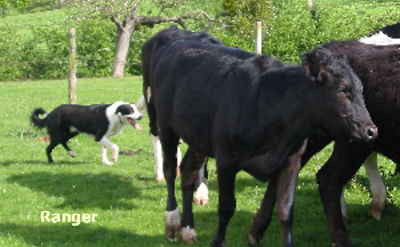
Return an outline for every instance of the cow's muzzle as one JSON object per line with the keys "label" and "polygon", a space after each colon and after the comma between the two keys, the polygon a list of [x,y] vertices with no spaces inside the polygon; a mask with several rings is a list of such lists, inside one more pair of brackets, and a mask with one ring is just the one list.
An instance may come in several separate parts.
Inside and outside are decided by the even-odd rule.
{"label": "cow's muzzle", "polygon": [[365,130],[365,134],[364,134],[366,142],[367,141],[371,141],[375,140],[378,136],[378,128],[374,125],[370,126],[368,126]]}

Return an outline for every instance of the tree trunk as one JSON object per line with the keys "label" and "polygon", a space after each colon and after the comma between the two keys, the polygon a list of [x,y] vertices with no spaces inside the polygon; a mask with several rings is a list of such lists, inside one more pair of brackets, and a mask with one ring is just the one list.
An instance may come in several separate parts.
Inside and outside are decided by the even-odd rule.
{"label": "tree trunk", "polygon": [[116,54],[114,62],[112,76],[118,78],[123,78],[124,76],[125,66],[129,50],[130,44],[130,40],[134,29],[134,25],[132,24],[126,24],[124,28],[124,29],[118,27],[118,35],[116,49]]}
{"label": "tree trunk", "polygon": [[65,0],[58,0],[58,8],[62,8],[64,6]]}

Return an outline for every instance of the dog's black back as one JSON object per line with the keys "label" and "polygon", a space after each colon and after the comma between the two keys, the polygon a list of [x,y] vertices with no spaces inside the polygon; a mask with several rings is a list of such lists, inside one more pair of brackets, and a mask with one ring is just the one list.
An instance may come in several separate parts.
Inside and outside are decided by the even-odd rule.
{"label": "dog's black back", "polygon": [[106,109],[111,104],[99,104],[86,106],[80,105],[64,104],[59,106],[52,111],[43,119],[39,119],[37,113],[38,109],[34,111],[31,118],[34,125],[38,127],[47,127],[49,134],[55,134],[54,132],[62,131],[75,132],[70,130],[74,128],[79,132],[83,132],[94,135],[98,135],[103,134],[107,131],[109,124],[108,120],[105,113]]}

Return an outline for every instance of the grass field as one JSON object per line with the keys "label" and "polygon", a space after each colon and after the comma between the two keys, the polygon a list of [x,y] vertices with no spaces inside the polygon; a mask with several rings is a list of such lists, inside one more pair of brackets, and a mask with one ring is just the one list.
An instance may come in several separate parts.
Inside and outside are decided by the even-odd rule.
{"label": "grass field", "polygon": [[[169,243],[164,237],[164,212],[166,193],[163,183],[154,183],[153,162],[146,118],[142,122],[145,131],[137,131],[129,127],[121,134],[111,139],[120,146],[122,151],[131,151],[132,155],[121,155],[118,164],[112,167],[107,167],[100,164],[99,146],[90,136],[82,135],[70,141],[72,148],[79,155],[75,158],[70,158],[60,146],[54,152],[55,165],[47,164],[44,151],[46,144],[38,140],[46,133],[32,128],[28,120],[32,108],[40,106],[48,110],[67,101],[67,85],[65,81],[35,81],[0,83],[1,120],[0,125],[0,247],[17,247],[40,246],[50,247],[125,246],[133,247],[150,246],[184,246],[180,243]],[[395,169],[390,162],[381,157],[380,164],[385,165],[383,171],[387,179],[389,194],[392,203],[385,212],[384,218],[379,223],[368,216],[368,205],[370,201],[366,179],[362,171],[346,191],[346,197],[349,203],[350,229],[355,246],[372,247],[398,247],[400,239],[399,231],[400,227],[400,191],[394,186],[399,184],[399,178],[388,175]],[[319,167],[329,155],[331,146],[315,157],[302,172],[298,188],[295,212],[295,239],[298,247],[330,246],[330,241],[315,182],[315,174]],[[245,173],[240,173],[237,180],[237,211],[231,222],[227,235],[228,246],[246,246],[246,236],[251,220],[264,192],[265,185],[256,181]],[[140,78],[132,78],[122,79],[83,79],[79,81],[78,92],[78,103],[83,104],[112,102],[116,100],[135,101],[140,95]],[[217,225],[216,201],[217,197],[215,166],[210,164],[210,204],[204,207],[194,206],[196,227],[200,241],[193,246],[208,246]],[[48,223],[40,221],[40,211],[49,211],[53,213],[83,213],[98,214],[96,222],[74,226],[69,223]],[[263,246],[281,246],[279,225],[275,218],[263,242]]]}

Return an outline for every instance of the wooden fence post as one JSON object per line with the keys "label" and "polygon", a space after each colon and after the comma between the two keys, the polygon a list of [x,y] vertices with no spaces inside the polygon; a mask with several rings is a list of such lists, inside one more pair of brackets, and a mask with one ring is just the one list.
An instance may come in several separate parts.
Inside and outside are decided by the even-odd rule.
{"label": "wooden fence post", "polygon": [[315,0],[308,0],[308,7],[310,11],[313,11],[315,8]]}
{"label": "wooden fence post", "polygon": [[256,53],[257,55],[261,55],[262,51],[262,23],[261,21],[257,21],[256,26],[257,26],[257,30],[256,45]]}
{"label": "wooden fence post", "polygon": [[69,84],[69,88],[68,86],[69,92],[69,103],[72,104],[76,104],[77,102],[76,87],[77,89],[77,79],[76,75],[77,71],[76,50],[76,32],[75,28],[71,28],[69,31],[70,46],[69,53],[69,80],[68,78]]}

